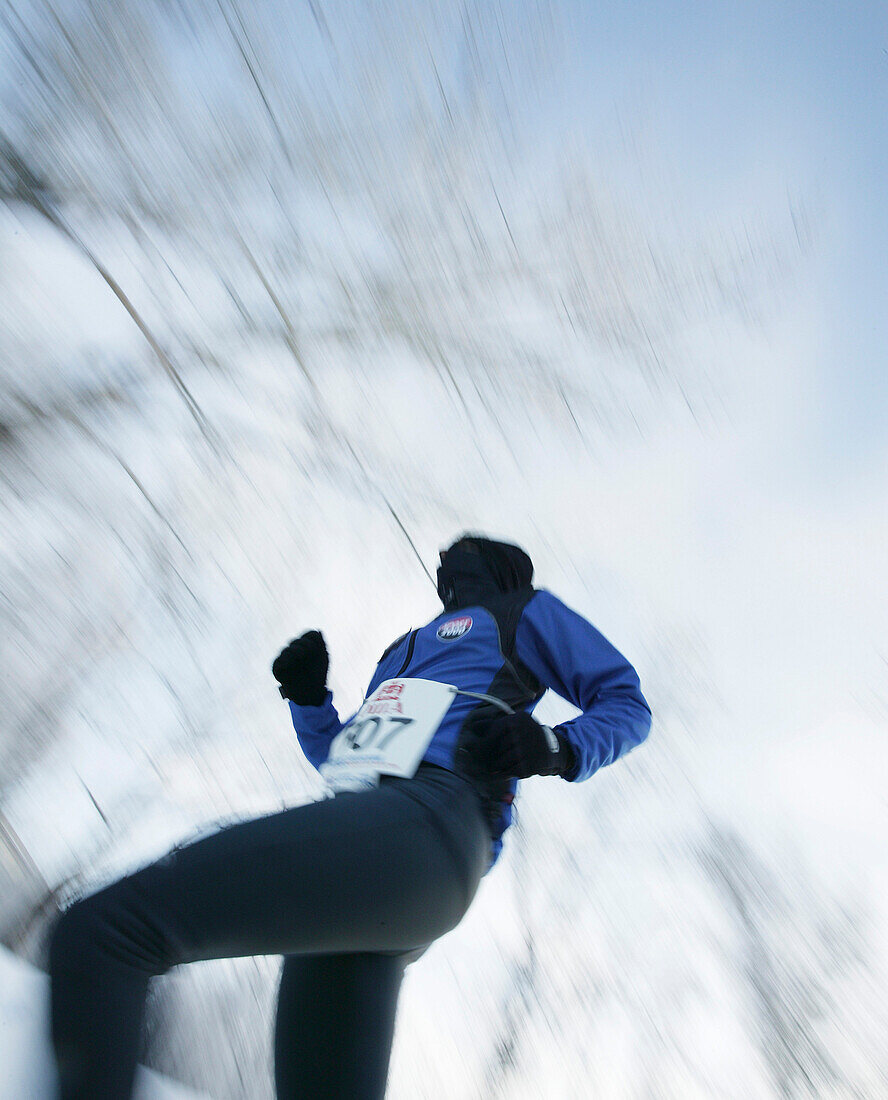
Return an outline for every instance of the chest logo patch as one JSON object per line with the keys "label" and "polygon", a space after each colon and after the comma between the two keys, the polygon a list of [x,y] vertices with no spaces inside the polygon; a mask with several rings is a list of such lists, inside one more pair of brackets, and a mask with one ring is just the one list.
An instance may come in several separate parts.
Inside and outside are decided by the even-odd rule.
{"label": "chest logo patch", "polygon": [[437,630],[436,635],[440,641],[453,641],[467,633],[471,628],[473,624],[473,619],[469,616],[464,616],[451,619],[442,624]]}

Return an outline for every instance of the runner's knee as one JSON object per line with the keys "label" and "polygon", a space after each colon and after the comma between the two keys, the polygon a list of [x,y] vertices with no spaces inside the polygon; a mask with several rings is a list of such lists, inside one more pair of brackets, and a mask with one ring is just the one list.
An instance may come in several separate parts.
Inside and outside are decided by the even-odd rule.
{"label": "runner's knee", "polygon": [[93,960],[102,936],[102,923],[92,897],[74,903],[58,919],[53,927],[49,943],[49,967],[51,974],[67,969],[77,969],[90,965]]}
{"label": "runner's knee", "polygon": [[175,963],[164,937],[151,929],[143,914],[138,911],[123,882],[74,903],[58,919],[52,931],[49,943],[49,972],[91,969],[112,964],[126,966],[150,975],[162,974]]}

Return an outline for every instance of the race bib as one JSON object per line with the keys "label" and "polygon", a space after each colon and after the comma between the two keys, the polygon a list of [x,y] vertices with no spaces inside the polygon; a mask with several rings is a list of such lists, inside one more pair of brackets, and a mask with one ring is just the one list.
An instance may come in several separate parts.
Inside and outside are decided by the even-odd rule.
{"label": "race bib", "polygon": [[332,741],[328,758],[319,768],[321,775],[334,790],[356,790],[377,785],[381,774],[409,777],[414,774],[453,700],[457,691],[455,686],[418,678],[387,679],[367,698],[361,708]]}

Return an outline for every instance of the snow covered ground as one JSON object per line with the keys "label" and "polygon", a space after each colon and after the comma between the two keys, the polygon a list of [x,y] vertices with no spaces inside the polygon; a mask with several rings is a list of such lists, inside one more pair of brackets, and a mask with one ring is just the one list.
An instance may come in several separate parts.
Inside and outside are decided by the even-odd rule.
{"label": "snow covered ground", "polygon": [[[0,1097],[4,1100],[46,1100],[54,1094],[55,1084],[47,1033],[48,980],[46,976],[0,947],[0,1066]],[[137,1097],[141,1100],[197,1100],[201,1096],[209,1100],[206,1094],[199,1094],[148,1070],[141,1070],[137,1085]]]}
{"label": "snow covered ground", "polygon": [[[647,22],[590,26],[576,5],[376,4],[349,19],[353,5],[117,4],[100,19],[78,1],[60,13],[69,39],[40,5],[14,4],[0,29],[4,134],[0,149],[0,646],[0,815],[27,859],[27,883],[62,902],[213,824],[318,796],[320,782],[302,758],[268,668],[279,647],[303,628],[322,627],[331,652],[331,684],[342,711],[356,705],[384,645],[437,611],[429,577],[438,548],[467,527],[514,539],[533,554],[538,580],[595,622],[636,664],[656,718],[648,744],[580,787],[539,779],[522,784],[518,823],[465,922],[410,969],[402,997],[390,1092],[393,1097],[720,1100],[888,1096],[888,955],[886,587],[888,456],[865,347],[867,287],[855,281],[886,230],[862,196],[877,141],[858,141],[864,92],[849,75],[868,38],[862,25],[835,47],[826,22],[787,36],[784,26],[669,25],[676,66],[661,59]],[[222,1099],[268,1100],[275,959],[190,967],[159,982],[151,1014],[151,1064]],[[44,979],[21,960],[2,954],[2,1097],[42,1096]],[[0,901],[0,931],[38,962],[40,924],[22,941],[22,909]],[[837,61],[849,86],[811,100],[818,48]],[[721,88],[727,39],[737,84]],[[548,698],[541,713],[556,721],[570,710]],[[770,54],[794,44],[794,67]]]}

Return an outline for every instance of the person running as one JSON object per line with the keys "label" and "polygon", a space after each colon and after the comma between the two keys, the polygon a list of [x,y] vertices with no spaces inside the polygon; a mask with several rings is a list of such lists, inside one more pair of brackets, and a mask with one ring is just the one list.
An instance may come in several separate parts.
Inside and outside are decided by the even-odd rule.
{"label": "person running", "polygon": [[[62,1100],[125,1100],[133,1089],[149,980],[182,963],[272,953],[284,956],[274,1036],[275,1082],[278,1100],[375,1100],[385,1093],[399,990],[406,966],[462,920],[483,877],[500,855],[518,780],[537,774],[581,782],[645,740],[652,718],[633,667],[593,626],[547,591],[534,589],[531,558],[517,546],[467,533],[442,552],[436,581],[444,612],[396,640],[382,654],[360,710],[341,723],[327,687],[328,653],[321,632],[311,630],[289,643],[271,666],[305,755],[328,781],[333,797],[232,826],[180,849],[70,907],[54,927],[50,943],[51,1031]],[[549,729],[529,713],[549,687],[581,711],[578,717]]]}

